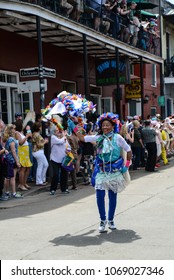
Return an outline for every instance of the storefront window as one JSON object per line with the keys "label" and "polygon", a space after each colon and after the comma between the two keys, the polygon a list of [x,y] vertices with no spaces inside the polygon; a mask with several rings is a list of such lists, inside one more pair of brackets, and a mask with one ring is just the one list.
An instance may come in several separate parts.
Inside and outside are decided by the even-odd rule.
{"label": "storefront window", "polygon": [[0,118],[5,122],[3,123],[8,123],[8,119],[7,108],[7,97],[6,88],[0,88]]}

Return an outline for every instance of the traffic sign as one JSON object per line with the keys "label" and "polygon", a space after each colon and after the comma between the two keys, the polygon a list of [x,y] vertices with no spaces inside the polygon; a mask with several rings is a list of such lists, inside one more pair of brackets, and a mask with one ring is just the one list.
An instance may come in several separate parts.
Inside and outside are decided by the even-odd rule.
{"label": "traffic sign", "polygon": [[[32,68],[26,68],[20,69],[20,77],[32,77],[39,76],[39,67],[34,67]],[[49,68],[45,67],[41,67],[40,70],[41,72],[42,70],[42,75],[43,77],[56,78],[56,70],[54,69]]]}

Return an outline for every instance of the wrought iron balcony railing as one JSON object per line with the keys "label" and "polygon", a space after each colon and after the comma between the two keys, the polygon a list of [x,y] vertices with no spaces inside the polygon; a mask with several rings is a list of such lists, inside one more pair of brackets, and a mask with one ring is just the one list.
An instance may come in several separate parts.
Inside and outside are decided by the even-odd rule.
{"label": "wrought iron balcony railing", "polygon": [[[130,21],[128,17],[120,15],[111,8],[109,1],[104,5],[99,4],[97,0],[96,1],[92,0],[19,0],[19,1],[41,6],[42,7],[62,16],[68,19],[78,22],[78,23],[89,27],[108,36],[112,37],[123,42],[131,45],[135,47],[146,51],[154,54],[160,56],[160,43],[159,30],[154,26],[149,25],[149,27],[144,28],[143,25],[137,26]],[[137,14],[137,12],[134,13]]]}

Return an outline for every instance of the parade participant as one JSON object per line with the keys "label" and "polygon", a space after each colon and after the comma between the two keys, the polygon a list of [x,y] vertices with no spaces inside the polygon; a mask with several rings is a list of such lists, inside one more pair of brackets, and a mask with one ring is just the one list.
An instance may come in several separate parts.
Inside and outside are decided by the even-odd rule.
{"label": "parade participant", "polygon": [[[109,204],[108,219],[108,225],[111,230],[115,230],[114,217],[115,212],[117,203],[117,193],[123,190],[126,186],[126,182],[122,174],[127,171],[129,167],[132,154],[130,146],[126,142],[122,136],[115,132],[117,128],[117,116],[112,113],[103,113],[98,119],[98,124],[100,131],[100,135],[82,135],[78,129],[75,125],[72,120],[68,119],[68,125],[76,134],[81,141],[88,142],[97,142],[97,153],[96,158],[95,165],[92,178],[92,185],[95,186],[97,204],[101,221],[100,223],[99,230],[100,233],[104,232],[107,222],[106,218],[105,203],[105,191],[108,191]],[[123,159],[121,155],[123,149],[127,154],[125,165]]]}

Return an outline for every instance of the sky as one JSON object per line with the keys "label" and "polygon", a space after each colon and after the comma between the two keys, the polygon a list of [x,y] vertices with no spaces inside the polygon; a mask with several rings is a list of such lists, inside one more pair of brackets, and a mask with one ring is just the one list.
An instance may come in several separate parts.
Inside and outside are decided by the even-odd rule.
{"label": "sky", "polygon": [[174,0],[166,0],[169,2],[173,4],[174,4]]}

